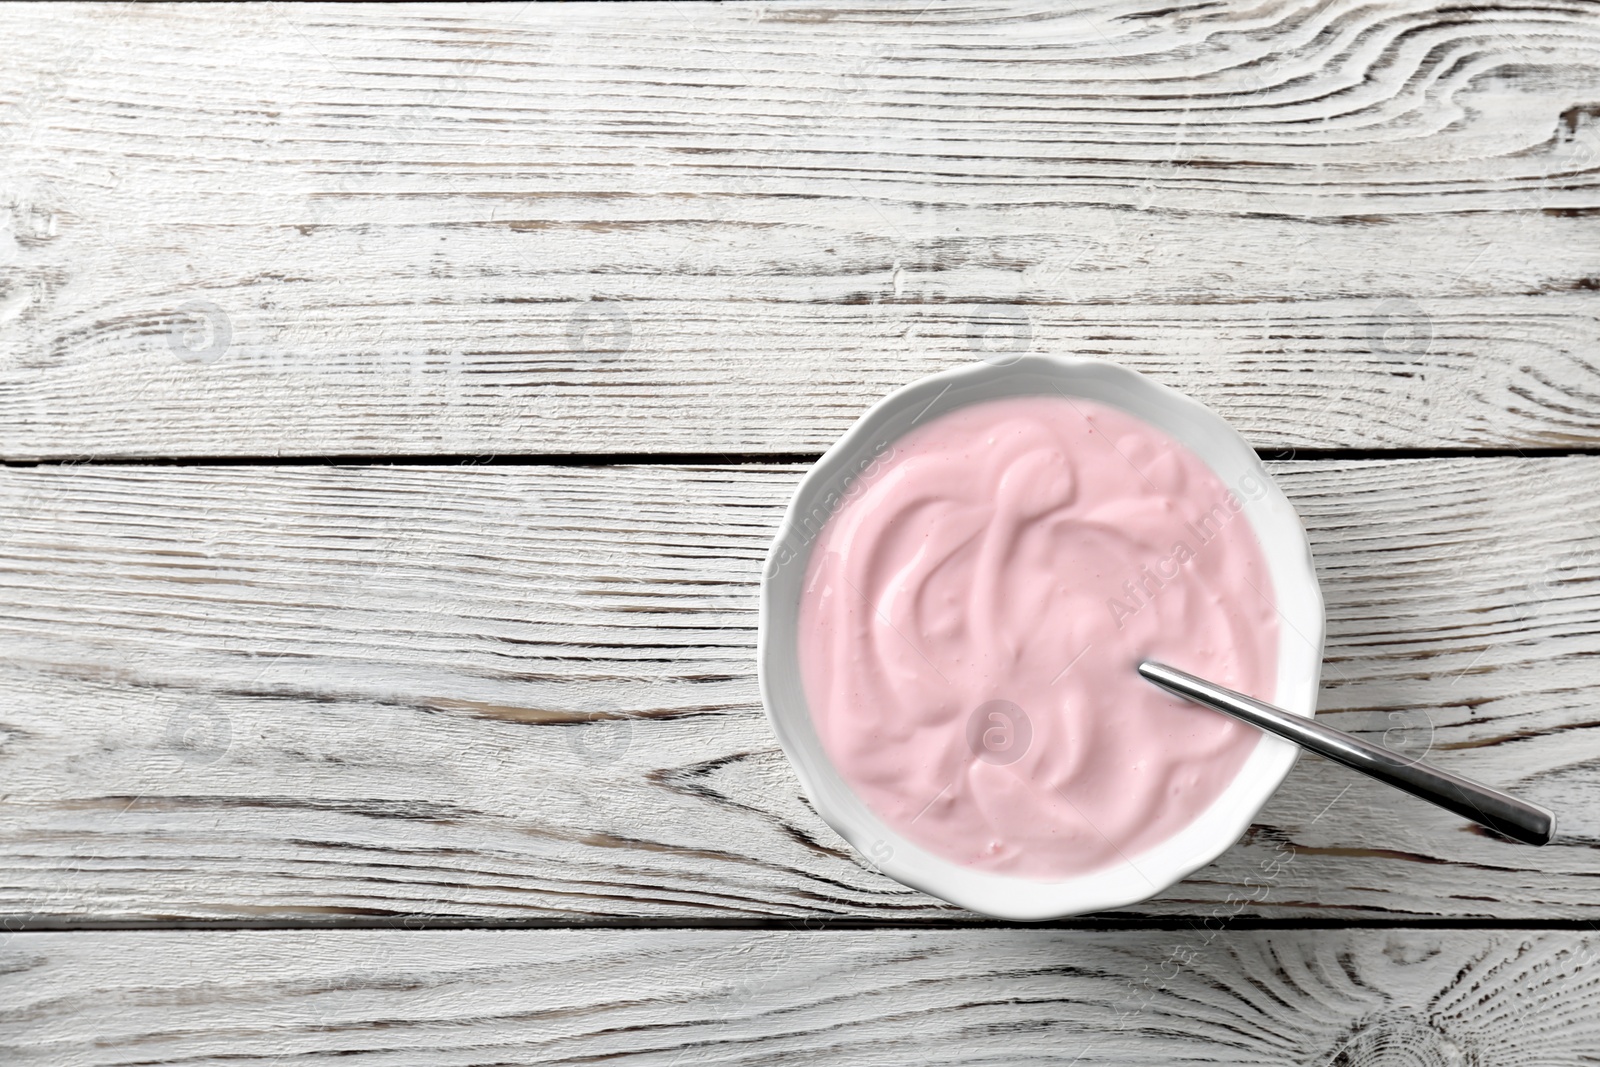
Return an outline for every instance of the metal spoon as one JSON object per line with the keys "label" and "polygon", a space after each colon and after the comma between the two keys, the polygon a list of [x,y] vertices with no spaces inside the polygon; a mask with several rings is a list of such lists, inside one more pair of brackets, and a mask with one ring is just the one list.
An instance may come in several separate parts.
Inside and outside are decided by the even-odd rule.
{"label": "metal spoon", "polygon": [[1556,816],[1547,809],[1400,754],[1165,665],[1149,660],[1140,663],[1137,670],[1144,678],[1173,693],[1294,742],[1307,749],[1524,843],[1546,845],[1555,835]]}

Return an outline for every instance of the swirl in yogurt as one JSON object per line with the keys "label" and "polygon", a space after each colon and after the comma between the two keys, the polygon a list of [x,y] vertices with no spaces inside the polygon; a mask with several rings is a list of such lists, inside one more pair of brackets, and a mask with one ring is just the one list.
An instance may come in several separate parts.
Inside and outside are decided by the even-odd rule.
{"label": "swirl in yogurt", "polygon": [[800,660],[805,691],[819,737],[842,778],[887,825],[936,855],[985,872],[1055,882],[1128,860],[1181,830],[1225,790],[1261,736],[1247,726],[1168,696],[1136,675],[1136,662],[1150,656],[1263,699],[1273,698],[1279,630],[1267,565],[1237,496],[1193,453],[1143,421],[1110,406],[1061,397],[1017,397],[974,404],[934,418],[899,439],[823,527],[811,554],[800,610]]}

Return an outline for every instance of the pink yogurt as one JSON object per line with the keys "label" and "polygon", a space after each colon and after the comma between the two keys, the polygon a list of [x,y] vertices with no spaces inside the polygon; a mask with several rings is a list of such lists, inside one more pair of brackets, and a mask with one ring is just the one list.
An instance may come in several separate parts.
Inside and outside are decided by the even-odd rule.
{"label": "pink yogurt", "polygon": [[1133,857],[1184,828],[1225,790],[1260,737],[1253,729],[1165,694],[1135,674],[1136,663],[1148,656],[1269,701],[1274,696],[1278,629],[1268,569],[1240,501],[1198,457],[1153,427],[1113,407],[1064,397],[1017,397],[975,404],[938,416],[902,437],[858,482],[820,533],[809,564],[800,610],[800,661],[806,695],[820,740],[843,779],[886,824],[930,852],[973,869],[1042,881],[1060,881]]}

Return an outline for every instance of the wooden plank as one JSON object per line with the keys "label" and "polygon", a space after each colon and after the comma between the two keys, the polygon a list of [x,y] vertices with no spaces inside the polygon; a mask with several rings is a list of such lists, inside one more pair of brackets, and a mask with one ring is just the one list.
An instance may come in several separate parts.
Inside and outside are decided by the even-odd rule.
{"label": "wooden plank", "polygon": [[[653,916],[685,921],[820,916],[889,920],[963,917],[870,871],[806,804],[761,712],[754,675],[755,601],[761,561],[799,471],[795,467],[130,467],[86,465],[0,471],[0,692],[0,913],[15,925],[180,919],[281,920],[437,915],[486,920],[574,921]],[[1497,840],[1440,811],[1313,759],[1303,759],[1242,844],[1133,915],[1597,917],[1600,751],[1592,664],[1600,649],[1600,504],[1592,494],[1600,458],[1288,462],[1273,468],[1310,528],[1330,614],[1323,711],[1334,725],[1367,732],[1549,805],[1562,815],[1562,839],[1541,850]]]}
{"label": "wooden plank", "polygon": [[1591,446],[1600,441],[1596,292],[1600,277],[1600,17],[1592,6],[1336,2],[1225,7],[1128,0],[1060,9],[918,1],[886,8],[671,4],[407,8],[281,5],[8,7],[0,109],[0,457],[820,452],[878,395],[927,371],[1022,350],[1100,354],[1146,370],[1216,406],[1262,448]]}
{"label": "wooden plank", "polygon": [[0,1051],[15,1067],[126,1067],[152,1063],[208,1065],[380,1064],[607,1063],[678,1065],[693,1063],[1166,1064],[1574,1064],[1591,1062],[1600,1034],[1595,995],[1598,939],[1591,933],[1365,929],[1321,931],[1086,931],[991,929],[958,931],[345,931],[123,932],[17,935],[0,950]]}

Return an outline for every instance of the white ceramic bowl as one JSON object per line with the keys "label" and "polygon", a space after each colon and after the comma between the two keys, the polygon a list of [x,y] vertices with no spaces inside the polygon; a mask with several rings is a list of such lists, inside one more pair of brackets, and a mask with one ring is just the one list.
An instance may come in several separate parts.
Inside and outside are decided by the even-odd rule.
{"label": "white ceramic bowl", "polygon": [[1011,920],[1036,921],[1124,906],[1154,896],[1214,859],[1238,839],[1293,766],[1298,747],[1263,734],[1237,776],[1218,799],[1181,832],[1119,865],[1057,882],[1033,881],[969,869],[930,853],[892,830],[851,791],[830,762],[812,724],[796,650],[801,587],[815,538],[860,475],[887,446],[924,420],[972,403],[1018,395],[1067,395],[1117,407],[1159,428],[1197,454],[1238,497],[1265,554],[1280,613],[1279,669],[1274,704],[1308,717],[1315,711],[1324,632],[1323,604],[1305,532],[1295,512],[1241,436],[1205,406],[1128,368],[1095,359],[1028,355],[1002,365],[978,363],[930,376],[898,389],[875,405],[822,457],[800,482],[770,552],[763,576],[758,659],[761,691],[768,716],[805,789],[826,821],[880,871],[909,886],[982,914]]}

